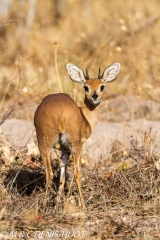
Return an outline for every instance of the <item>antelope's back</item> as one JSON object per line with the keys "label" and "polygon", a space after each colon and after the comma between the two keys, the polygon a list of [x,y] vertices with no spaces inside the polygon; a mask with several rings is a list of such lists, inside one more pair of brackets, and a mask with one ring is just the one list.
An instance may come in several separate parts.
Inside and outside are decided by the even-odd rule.
{"label": "antelope's back", "polygon": [[53,94],[49,95],[43,99],[41,103],[38,107],[35,114],[34,121],[35,127],[36,129],[38,142],[44,141],[44,137],[45,138],[46,144],[54,141],[54,138],[58,137],[60,133],[61,134],[66,133],[73,138],[73,139],[77,137],[77,134],[80,134],[82,122],[82,116],[79,108],[75,102],[68,94],[59,93],[57,94]]}

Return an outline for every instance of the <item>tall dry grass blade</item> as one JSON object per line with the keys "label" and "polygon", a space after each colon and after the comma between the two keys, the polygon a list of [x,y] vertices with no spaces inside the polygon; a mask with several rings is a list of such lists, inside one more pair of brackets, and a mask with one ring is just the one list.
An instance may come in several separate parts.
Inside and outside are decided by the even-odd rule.
{"label": "tall dry grass blade", "polygon": [[61,93],[63,93],[63,90],[61,81],[59,77],[58,67],[57,60],[57,55],[58,43],[54,43],[55,55],[55,66],[56,74],[60,89]]}
{"label": "tall dry grass blade", "polygon": [[10,85],[10,81],[6,88],[4,95],[2,98],[1,102],[0,103],[0,113],[2,109],[2,107],[3,105],[7,94],[9,90]]}

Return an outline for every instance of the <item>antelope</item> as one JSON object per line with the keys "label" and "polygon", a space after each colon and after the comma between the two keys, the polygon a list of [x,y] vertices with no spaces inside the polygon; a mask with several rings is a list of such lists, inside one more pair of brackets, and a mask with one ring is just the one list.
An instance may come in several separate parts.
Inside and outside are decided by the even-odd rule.
{"label": "antelope", "polygon": [[98,107],[102,99],[102,97],[106,83],[114,81],[117,77],[120,69],[120,65],[118,62],[106,67],[102,75],[99,67],[98,78],[89,78],[88,71],[84,74],[83,70],[74,64],[68,63],[67,66],[68,73],[72,81],[77,83],[81,83],[85,91],[84,103],[82,107],[78,107],[76,103],[68,94],[62,93],[53,94],[46,96],[38,107],[35,114],[34,120],[37,136],[38,145],[43,163],[45,168],[46,176],[46,191],[51,189],[53,177],[52,166],[51,168],[50,152],[51,148],[57,149],[62,151],[61,160],[60,180],[59,193],[60,196],[64,188],[66,168],[68,159],[71,153],[74,163],[74,175],[78,191],[78,195],[79,205],[81,208],[85,207],[84,201],[82,196],[81,187],[81,159],[83,146],[85,142],[90,136],[98,120]]}

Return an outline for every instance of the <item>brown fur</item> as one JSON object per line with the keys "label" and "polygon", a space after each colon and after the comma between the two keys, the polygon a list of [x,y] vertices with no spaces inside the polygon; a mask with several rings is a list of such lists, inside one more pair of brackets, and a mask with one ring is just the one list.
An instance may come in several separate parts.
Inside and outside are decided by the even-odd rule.
{"label": "brown fur", "polygon": [[38,146],[39,146],[40,154],[43,160],[44,165],[46,172],[46,180],[47,188],[51,187],[53,177],[53,173],[51,167],[49,152],[52,147],[55,147],[56,139],[62,134],[67,134],[68,136],[69,147],[65,147],[59,143],[60,148],[58,149],[64,152],[72,153],[74,157],[75,166],[78,161],[78,167],[75,167],[75,175],[77,176],[78,180],[77,186],[80,190],[80,186],[78,173],[80,170],[80,163],[79,163],[82,151],[83,142],[89,137],[91,133],[91,129],[90,125],[75,102],[69,95],[61,93],[49,95],[47,97],[46,96],[38,107],[35,114],[34,121],[37,134]]}

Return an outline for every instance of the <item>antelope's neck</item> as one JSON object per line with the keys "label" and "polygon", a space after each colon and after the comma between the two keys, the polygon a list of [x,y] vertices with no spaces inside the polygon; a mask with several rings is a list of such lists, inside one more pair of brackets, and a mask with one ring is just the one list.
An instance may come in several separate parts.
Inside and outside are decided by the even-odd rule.
{"label": "antelope's neck", "polygon": [[98,121],[98,106],[94,106],[89,103],[87,102],[89,101],[84,101],[84,105],[81,107],[80,108],[83,114],[90,125],[93,132],[93,130]]}

